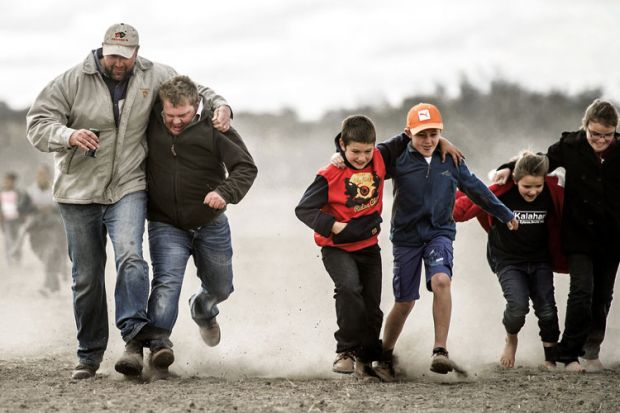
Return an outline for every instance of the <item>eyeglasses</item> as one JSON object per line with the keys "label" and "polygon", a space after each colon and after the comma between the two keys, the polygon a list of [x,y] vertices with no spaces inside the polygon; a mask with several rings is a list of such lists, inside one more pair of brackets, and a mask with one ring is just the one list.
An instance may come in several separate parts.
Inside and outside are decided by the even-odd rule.
{"label": "eyeglasses", "polygon": [[595,131],[591,131],[588,127],[587,131],[592,139],[597,139],[612,140],[615,135],[616,131],[608,133],[603,134]]}

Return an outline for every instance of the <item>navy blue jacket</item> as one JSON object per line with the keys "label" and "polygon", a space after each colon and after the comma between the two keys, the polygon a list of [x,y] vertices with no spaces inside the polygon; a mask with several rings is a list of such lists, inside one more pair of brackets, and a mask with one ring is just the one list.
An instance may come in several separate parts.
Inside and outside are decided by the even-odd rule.
{"label": "navy blue jacket", "polygon": [[487,187],[483,182],[470,172],[464,163],[457,167],[450,159],[442,163],[440,151],[436,148],[429,165],[422,155],[409,145],[395,160],[391,169],[394,191],[394,201],[392,211],[390,238],[395,246],[420,246],[438,236],[445,236],[454,241],[456,230],[456,226],[452,216],[457,188],[488,213],[506,224],[515,216]]}

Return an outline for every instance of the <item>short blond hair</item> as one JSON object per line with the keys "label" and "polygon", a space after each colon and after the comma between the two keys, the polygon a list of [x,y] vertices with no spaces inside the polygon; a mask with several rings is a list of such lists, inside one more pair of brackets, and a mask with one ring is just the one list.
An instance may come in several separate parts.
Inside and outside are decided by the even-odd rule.
{"label": "short blond hair", "polygon": [[197,105],[199,101],[199,95],[197,86],[187,75],[178,75],[164,82],[160,87],[159,92],[159,96],[162,101],[169,101],[174,106],[185,104]]}

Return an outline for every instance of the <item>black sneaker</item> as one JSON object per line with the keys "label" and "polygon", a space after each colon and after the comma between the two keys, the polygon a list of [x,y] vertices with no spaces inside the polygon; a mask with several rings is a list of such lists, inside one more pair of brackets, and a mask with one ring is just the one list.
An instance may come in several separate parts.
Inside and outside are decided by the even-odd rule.
{"label": "black sneaker", "polygon": [[384,382],[393,382],[397,380],[395,371],[393,359],[388,360],[382,360],[377,362],[373,365],[373,369],[377,376]]}
{"label": "black sneaker", "polygon": [[393,353],[393,350],[387,350],[383,349],[380,359],[373,364],[373,368],[378,377],[384,382],[391,382],[396,381],[396,373],[395,368],[396,358]]}
{"label": "black sneaker", "polygon": [[440,374],[446,374],[453,370],[453,365],[449,358],[448,352],[445,348],[441,347],[437,347],[433,349],[431,366],[430,367],[430,371]]}
{"label": "black sneaker", "polygon": [[381,381],[369,362],[365,362],[361,361],[357,356],[355,359],[354,366],[353,377],[359,381],[370,383],[375,383]]}
{"label": "black sneaker", "polygon": [[143,342],[133,339],[126,344],[124,353],[115,364],[115,370],[120,373],[127,376],[137,376],[142,373],[143,365]]}

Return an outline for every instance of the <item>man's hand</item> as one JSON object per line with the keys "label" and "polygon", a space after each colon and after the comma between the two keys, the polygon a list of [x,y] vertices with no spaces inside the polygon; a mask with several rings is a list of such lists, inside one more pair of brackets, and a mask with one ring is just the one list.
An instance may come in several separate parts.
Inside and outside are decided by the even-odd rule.
{"label": "man's hand", "polygon": [[204,200],[203,203],[208,206],[215,209],[222,209],[226,207],[226,202],[221,195],[214,191],[211,191],[206,195]]}
{"label": "man's hand", "polygon": [[212,120],[213,126],[219,131],[223,133],[227,132],[230,127],[230,121],[232,112],[230,106],[224,105],[216,108],[213,115]]}
{"label": "man's hand", "polygon": [[333,223],[332,229],[332,233],[334,234],[338,234],[344,230],[344,229],[347,225],[347,223],[337,221]]}
{"label": "man's hand", "polygon": [[453,159],[454,165],[458,167],[459,165],[465,158],[462,152],[454,145],[447,139],[443,137],[439,137],[439,145],[441,153],[442,161],[444,163],[446,159],[446,155],[450,155]]}
{"label": "man's hand", "polygon": [[511,172],[509,168],[504,168],[500,170],[497,170],[495,174],[492,179],[493,183],[501,184],[502,185],[506,183],[511,174]]}
{"label": "man's hand", "polygon": [[68,142],[71,147],[77,147],[81,149],[86,150],[98,149],[99,145],[97,136],[92,132],[86,129],[80,129],[73,132],[70,137]]}
{"label": "man's hand", "polygon": [[518,229],[519,224],[517,219],[515,218],[514,218],[506,224],[509,230],[514,231]]}

